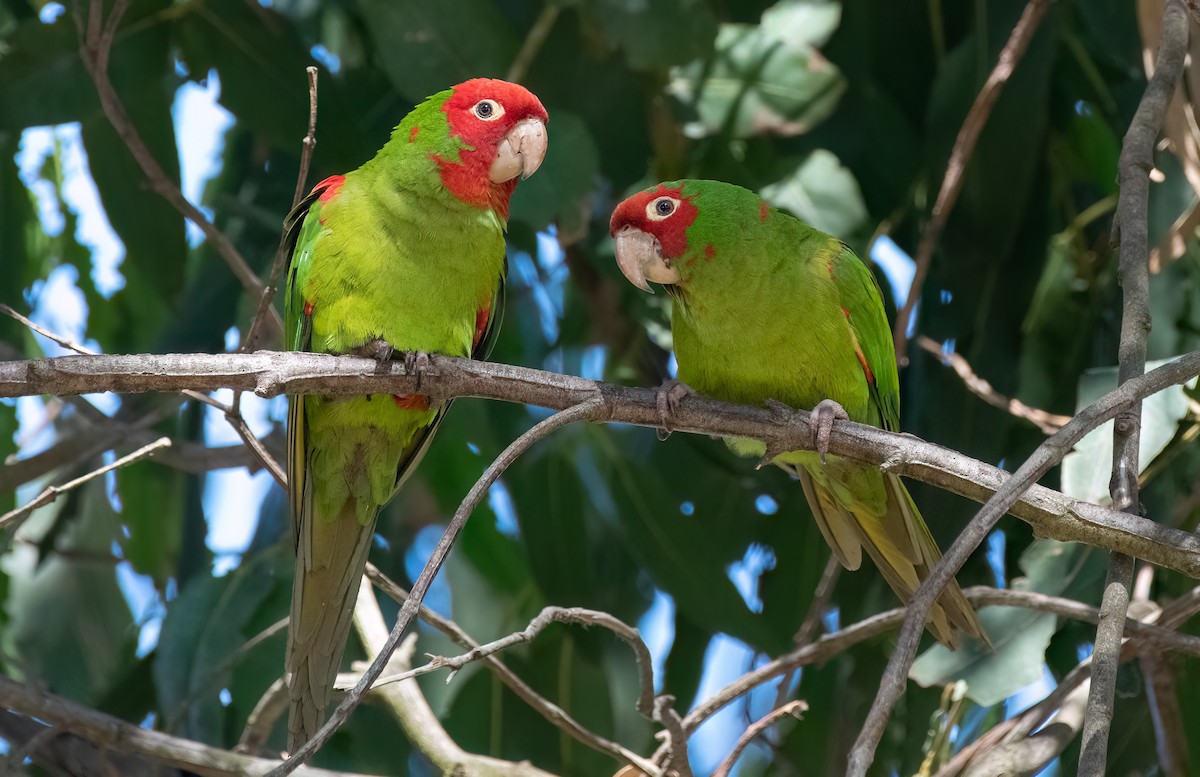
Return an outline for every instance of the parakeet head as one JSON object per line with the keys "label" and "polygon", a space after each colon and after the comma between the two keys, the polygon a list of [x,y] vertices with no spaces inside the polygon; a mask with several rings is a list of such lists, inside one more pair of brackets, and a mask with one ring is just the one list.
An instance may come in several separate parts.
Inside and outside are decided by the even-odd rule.
{"label": "parakeet head", "polygon": [[659,184],[629,197],[616,207],[610,220],[610,234],[615,238],[617,263],[628,280],[640,289],[653,293],[648,281],[684,287],[697,278],[714,273],[708,269],[726,253],[726,263],[735,257],[727,255],[774,211],[756,193],[734,185],[710,180],[682,180]]}
{"label": "parakeet head", "polygon": [[433,96],[411,114],[413,122],[403,122],[397,131],[404,142],[424,144],[439,168],[443,185],[459,199],[480,207],[492,207],[507,217],[509,198],[518,181],[533,174],[544,159],[548,144],[547,128],[548,114],[536,96],[520,85],[496,79],[477,78],[466,81]]}

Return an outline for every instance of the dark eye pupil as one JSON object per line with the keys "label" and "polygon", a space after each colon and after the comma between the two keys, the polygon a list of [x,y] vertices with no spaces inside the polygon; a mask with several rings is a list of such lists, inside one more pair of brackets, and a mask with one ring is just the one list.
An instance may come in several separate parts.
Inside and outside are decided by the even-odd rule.
{"label": "dark eye pupil", "polygon": [[493,106],[488,102],[482,102],[477,105],[476,110],[477,115],[482,118],[487,118],[491,116],[493,112]]}
{"label": "dark eye pupil", "polygon": [[659,214],[665,216],[670,214],[673,210],[673,204],[667,200],[661,200],[656,204],[656,209]]}

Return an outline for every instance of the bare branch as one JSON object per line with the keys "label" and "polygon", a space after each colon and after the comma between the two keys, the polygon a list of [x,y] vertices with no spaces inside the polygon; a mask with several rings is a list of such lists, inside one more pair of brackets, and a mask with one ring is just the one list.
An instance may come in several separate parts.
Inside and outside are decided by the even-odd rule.
{"label": "bare branch", "polygon": [[[719,710],[759,685],[805,665],[824,663],[853,646],[890,630],[905,619],[906,608],[896,608],[870,617],[794,650],[741,676],[690,711],[684,719],[685,730],[690,733]],[[970,602],[977,607],[993,605],[1028,608],[1078,620],[1095,623],[1099,618],[1099,609],[1075,601],[1033,592],[977,586],[963,591]],[[1173,630],[1179,621],[1170,621],[1170,627],[1142,623],[1130,620],[1126,625],[1131,639],[1138,643],[1151,641],[1165,649],[1175,650],[1200,657],[1200,637],[1178,633]]]}
{"label": "bare branch", "polygon": [[[1169,0],[1164,5],[1161,40],[1155,70],[1123,141],[1119,164],[1119,196],[1113,231],[1119,234],[1120,276],[1123,304],[1118,376],[1120,386],[1145,372],[1146,343],[1151,323],[1149,307],[1148,242],[1149,173],[1153,168],[1154,147],[1181,75],[1188,45],[1188,16],[1181,1]],[[1084,777],[1097,777],[1106,773],[1107,745],[1112,722],[1118,664],[1126,612],[1129,606],[1135,560],[1125,553],[1111,553],[1093,656],[1092,680],[1083,728],[1079,772]],[[1113,464],[1110,492],[1114,509],[1139,512],[1138,491],[1141,401],[1124,410],[1114,423]]]}
{"label": "bare branch", "polygon": [[[381,697],[409,740],[434,766],[440,775],[471,775],[479,777],[554,777],[526,762],[516,763],[469,753],[461,749],[447,733],[430,707],[415,679],[380,686],[377,682],[371,689],[371,694]],[[388,647],[389,634],[370,582],[363,576],[354,612],[355,628],[369,656],[378,656]],[[400,670],[409,668],[416,638],[414,633],[392,654],[386,666]]]}
{"label": "bare branch", "polygon": [[[108,75],[108,63],[115,34],[121,18],[129,5],[129,0],[118,0],[101,28],[103,0],[90,0],[86,25],[78,12],[74,15],[80,39],[80,55],[95,84],[103,112],[138,164],[152,189],[201,230],[247,291],[256,297],[263,293],[263,285],[230,239],[221,231],[195,206],[187,200],[178,186],[172,182],[144,142],[129,116]],[[276,331],[282,331],[282,322],[277,312],[271,307],[269,319]]]}
{"label": "bare branch", "polygon": [[794,700],[776,708],[748,727],[736,743],[729,755],[713,773],[712,777],[728,777],[741,754],[748,745],[758,736],[777,721],[785,717],[791,716],[799,719],[802,713],[808,711],[808,704],[802,700]]}
{"label": "bare branch", "polygon": [[940,189],[931,213],[930,221],[925,226],[918,246],[915,275],[906,300],[898,312],[893,331],[897,360],[902,365],[906,363],[907,335],[911,314],[921,295],[922,288],[927,276],[933,253],[963,184],[966,168],[981,132],[1002,89],[1026,50],[1050,4],[1050,0],[1030,0],[1001,51],[997,62],[974,101],[955,140]]}
{"label": "bare branch", "polygon": [[521,643],[530,642],[549,626],[555,623],[572,623],[587,627],[596,626],[606,629],[628,644],[633,652],[640,680],[640,692],[637,707],[642,715],[649,717],[653,714],[654,686],[651,657],[648,649],[637,630],[608,613],[584,608],[569,608],[550,606],[544,608],[524,629],[483,645],[477,646],[465,653],[455,657],[431,656],[427,664],[407,670],[403,674],[381,677],[372,688],[426,674],[439,669],[450,669],[450,679],[466,665]]}
{"label": "bare branch", "polygon": [[653,718],[664,726],[658,736],[663,739],[663,745],[655,755],[656,762],[669,764],[669,774],[679,777],[694,777],[689,760],[687,745],[688,735],[684,728],[682,720],[674,707],[675,697],[667,694],[661,694],[654,699]]}
{"label": "bare branch", "polygon": [[[205,777],[222,777],[255,776],[267,774],[279,761],[236,754],[193,741],[138,727],[97,711],[83,707],[53,694],[42,692],[0,675],[0,707],[43,722],[65,732],[69,732],[115,753],[134,754]],[[362,777],[366,776],[307,767],[301,773],[310,777]]]}
{"label": "bare branch", "polygon": [[[848,773],[854,777],[864,777],[872,761],[892,708],[906,688],[906,678],[915,656],[924,625],[937,596],[992,530],[1006,511],[1011,508],[1032,485],[1054,466],[1090,431],[1096,427],[1099,418],[1112,418],[1146,395],[1133,387],[1151,380],[1156,370],[1130,380],[1077,414],[1071,421],[1039,446],[1034,452],[983,506],[922,583],[910,601],[908,614],[867,719],[850,753]],[[1124,400],[1113,402],[1124,393]]]}
{"label": "bare branch", "polygon": [[1070,416],[1053,414],[1043,410],[1029,406],[1017,399],[1007,397],[995,390],[990,383],[977,375],[964,357],[956,352],[948,353],[934,340],[924,335],[918,335],[915,339],[915,343],[924,350],[939,357],[944,363],[951,367],[961,379],[968,390],[989,404],[1036,425],[1044,434],[1051,435],[1070,420]]}
{"label": "bare branch", "polygon": [[606,408],[600,399],[592,398],[541,421],[512,442],[483,473],[463,500],[417,579],[408,598],[402,606],[386,643],[379,648],[375,658],[358,683],[347,695],[312,738],[285,762],[270,773],[270,777],[284,777],[312,756],[344,722],[382,672],[426,594],[430,585],[444,563],[459,534],[472,513],[489,489],[506,469],[533,444],[559,428],[580,420],[593,420],[601,417]]}
{"label": "bare branch", "polygon": [[286,711],[290,702],[290,698],[287,684],[282,677],[275,680],[264,692],[247,718],[245,726],[234,751],[255,754],[261,751],[270,735],[275,723]]}
{"label": "bare branch", "polygon": [[[255,388],[265,397],[281,393],[362,394],[404,394],[416,392],[416,376],[405,376],[402,360],[381,366],[367,358],[304,353],[257,352],[253,354],[199,355],[71,356],[22,362],[0,362],[0,396],[87,393],[102,388],[118,391],[175,391],[187,387],[209,390],[224,386],[243,390]],[[422,379],[421,393],[432,394],[436,403],[452,397],[474,396],[561,409],[595,398],[605,404],[605,421],[653,427],[661,426],[654,389],[631,388],[521,367],[434,355]],[[1135,516],[1071,498],[1035,484],[1004,509],[1032,525],[1039,536],[1114,549],[1200,579],[1200,537]],[[829,453],[874,465],[981,502],[1013,478],[1010,474],[946,448],[865,425],[839,421],[832,430]],[[683,401],[673,418],[673,427],[680,432],[759,439],[780,450],[811,450],[812,442],[805,411],[782,415],[775,411],[691,397]],[[1077,418],[1076,433],[1112,418],[1128,401],[1187,380],[1200,371],[1200,352],[1195,352],[1148,373],[1146,378],[1106,396]],[[1074,443],[1056,439],[1052,444],[1059,457]]]}
{"label": "bare branch", "polygon": [[[623,746],[599,736],[577,722],[561,708],[540,695],[494,655],[488,655],[481,658],[481,663],[521,699],[553,725],[587,746],[610,755],[619,760],[627,761],[636,765],[646,773],[653,765]],[[419,618],[448,636],[459,645],[469,650],[480,647],[480,643],[473,639],[455,622],[438,614],[422,605],[418,610]],[[369,562],[366,568],[366,576],[382,591],[394,600],[402,604],[408,599],[408,593]]]}
{"label": "bare branch", "polygon": [[19,525],[35,510],[53,502],[61,495],[109,472],[133,463],[171,445],[170,438],[163,437],[111,463],[61,485],[48,487],[27,504],[0,516],[0,531],[15,525]]}

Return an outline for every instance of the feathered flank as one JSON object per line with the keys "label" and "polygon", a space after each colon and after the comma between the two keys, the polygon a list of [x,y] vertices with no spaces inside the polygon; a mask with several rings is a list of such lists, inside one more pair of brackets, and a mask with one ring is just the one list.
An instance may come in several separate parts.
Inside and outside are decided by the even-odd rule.
{"label": "feathered flank", "polygon": [[[285,303],[286,345],[291,350],[388,356],[399,350],[486,357],[502,316],[506,266],[504,234],[510,196],[519,179],[535,171],[546,153],[546,111],[537,98],[518,84],[476,78],[430,97],[400,122],[387,145],[359,169],[321,181],[286,220],[290,256]],[[354,599],[371,544],[377,513],[394,495],[422,458],[447,407],[431,405],[427,396],[291,397],[289,411],[289,486],[297,553],[286,670],[290,685],[289,750],[302,746],[322,724],[346,642]]]}
{"label": "feathered flank", "polygon": [[[703,395],[748,404],[761,404],[769,399],[808,409],[829,398],[842,405],[851,420],[899,431],[899,384],[891,334],[878,285],[869,269],[844,243],[771,206],[751,190],[715,181],[686,180],[659,184],[624,200],[614,211],[609,229],[617,241],[617,264],[633,284],[650,291],[649,281],[667,284],[674,297],[672,326],[679,379]],[[857,569],[864,548],[898,596],[907,602],[941,555],[915,504],[899,478],[839,457],[798,450],[777,456],[773,461],[799,479],[816,522],[837,559],[848,569]],[[960,632],[986,642],[982,626],[957,585],[952,583],[941,595],[927,625],[936,638],[953,648]],[[762,458],[766,446],[756,441],[730,438],[726,443],[739,454]]]}

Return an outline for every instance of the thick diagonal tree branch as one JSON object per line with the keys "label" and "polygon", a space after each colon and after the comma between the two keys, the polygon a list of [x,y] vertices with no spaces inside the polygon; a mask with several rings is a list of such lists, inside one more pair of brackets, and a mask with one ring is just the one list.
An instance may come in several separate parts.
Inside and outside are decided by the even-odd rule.
{"label": "thick diagonal tree branch", "polygon": [[[1053,467],[1090,431],[1096,428],[1096,418],[1111,419],[1147,397],[1150,384],[1165,376],[1158,369],[1129,380],[1079,413],[1067,424],[1038,447],[1033,453],[983,506],[920,585],[909,603],[908,613],[867,718],[849,755],[848,773],[854,777],[865,777],[893,707],[905,690],[908,672],[912,665],[925,624],[936,599],[969,557],[995,527],[1004,514],[1043,476]],[[1200,352],[1195,352],[1169,364],[1179,367],[1200,358]]]}
{"label": "thick diagonal tree branch", "polygon": [[[177,391],[184,388],[256,390],[261,396],[295,393],[353,394],[358,393],[406,394],[416,392],[416,377],[406,376],[400,360],[380,367],[372,359],[301,353],[258,352],[253,354],[100,355],[0,363],[0,398],[42,394],[66,395],[109,390],[120,392]],[[604,403],[604,420],[651,427],[661,426],[654,390],[616,385],[510,365],[434,356],[420,388],[439,402],[452,397],[481,397],[562,410],[596,397]],[[1200,579],[1200,537],[1140,518],[1069,497],[1034,484],[1003,509],[1032,525],[1039,536],[1113,549]],[[977,501],[985,501],[1013,475],[962,454],[919,439],[853,423],[838,422],[831,436],[829,453],[869,463]],[[695,397],[683,401],[671,424],[681,432],[762,439],[775,449],[812,449],[805,411],[784,415],[768,410]],[[1074,431],[1087,430],[1115,416],[1130,400],[1185,381],[1200,372],[1200,351],[1159,368],[1108,396],[1076,417]],[[1052,444],[1061,455],[1071,447],[1059,440]]]}
{"label": "thick diagonal tree branch", "polygon": [[[1154,147],[1181,75],[1188,46],[1188,16],[1181,1],[1167,0],[1163,11],[1162,34],[1156,62],[1156,68],[1123,141],[1119,165],[1119,197],[1114,226],[1119,237],[1120,273],[1123,312],[1119,349],[1118,383],[1123,384],[1144,373],[1150,321],[1148,270],[1149,175],[1154,166]],[[1126,611],[1129,605],[1133,581],[1134,558],[1114,550],[1110,557],[1093,657],[1093,672],[1081,740],[1079,775],[1098,777],[1106,773],[1107,745],[1112,722],[1117,673]],[[1139,456],[1142,402],[1136,402],[1116,419],[1113,438],[1113,469],[1110,484],[1111,501],[1115,509],[1137,512],[1139,505]]]}

